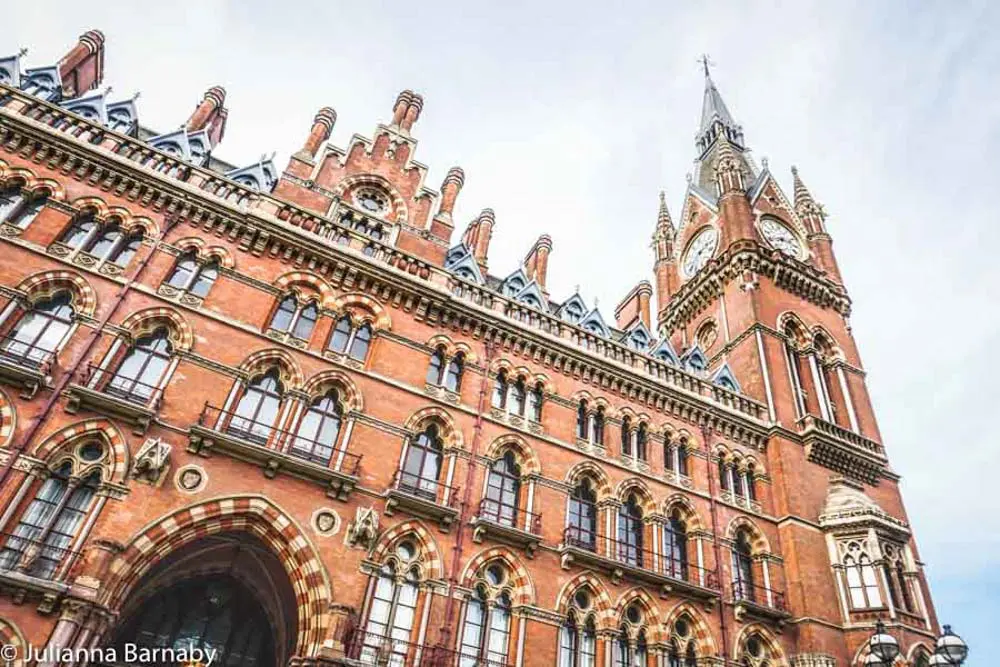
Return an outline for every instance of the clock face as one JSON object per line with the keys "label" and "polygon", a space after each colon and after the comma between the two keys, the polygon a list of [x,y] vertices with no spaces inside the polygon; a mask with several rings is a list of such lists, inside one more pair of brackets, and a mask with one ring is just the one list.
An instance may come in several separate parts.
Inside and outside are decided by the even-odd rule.
{"label": "clock face", "polygon": [[801,256],[802,252],[802,247],[796,235],[789,229],[782,224],[772,219],[766,218],[760,222],[761,232],[765,240],[773,247],[786,254],[797,258]]}
{"label": "clock face", "polygon": [[707,227],[696,234],[688,247],[683,263],[684,272],[687,277],[691,277],[701,269],[713,255],[716,249],[718,241],[718,231],[712,227]]}

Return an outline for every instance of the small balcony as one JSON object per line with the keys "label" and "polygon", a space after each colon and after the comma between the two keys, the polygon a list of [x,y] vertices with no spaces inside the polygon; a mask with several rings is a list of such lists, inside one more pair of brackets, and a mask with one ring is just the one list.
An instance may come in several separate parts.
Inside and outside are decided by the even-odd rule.
{"label": "small balcony", "polygon": [[80,552],[20,535],[0,532],[0,584],[12,593],[15,603],[19,604],[29,597],[40,600],[38,607],[40,613],[51,613],[59,599],[70,589],[65,580],[70,568],[78,557]]}
{"label": "small balcony", "polygon": [[810,413],[798,421],[800,425],[808,459],[813,462],[849,477],[872,484],[876,482],[888,465],[882,446],[877,442]]}
{"label": "small balcony", "polygon": [[480,502],[477,513],[471,522],[473,529],[472,540],[478,544],[487,538],[524,549],[528,557],[532,558],[541,541],[541,515],[513,506],[503,504],[484,497]]}
{"label": "small balcony", "polygon": [[429,644],[421,644],[367,632],[359,627],[349,632],[344,640],[343,656],[333,657],[334,664],[349,666],[406,667],[512,667],[512,663],[493,660],[483,655],[467,654],[452,648]]}
{"label": "small balcony", "polygon": [[719,583],[715,572],[692,564],[664,557],[660,554],[575,526],[569,526],[564,531],[560,549],[563,567],[568,569],[573,563],[607,572],[615,583],[620,583],[624,577],[640,582],[657,586],[664,597],[671,593],[700,600],[710,609],[721,596]]}
{"label": "small balcony", "polygon": [[51,351],[23,342],[12,336],[0,337],[0,380],[22,389],[21,397],[27,400],[31,398],[37,393],[39,388],[47,384],[55,357]]}
{"label": "small balcony", "polygon": [[742,621],[747,617],[774,622],[781,626],[791,615],[786,606],[784,593],[743,580],[737,579],[732,582],[734,609],[734,614],[737,620]]}
{"label": "small balcony", "polygon": [[66,409],[70,414],[84,409],[121,418],[133,425],[133,434],[143,435],[158,413],[162,400],[163,392],[160,388],[135,379],[120,376],[116,372],[90,364],[85,372],[81,383],[74,383],[69,386],[67,393],[69,398]]}
{"label": "small balcony", "polygon": [[219,450],[235,458],[262,466],[265,477],[273,479],[279,472],[319,483],[326,487],[328,496],[345,501],[358,483],[362,456],[334,448],[331,444],[305,438],[293,432],[277,428],[272,425],[251,420],[228,411],[206,404],[196,424],[190,427],[188,451],[206,457]]}
{"label": "small balcony", "polygon": [[424,478],[400,469],[395,473],[391,487],[386,492],[385,514],[390,516],[398,509],[413,515],[436,521],[443,532],[447,532],[459,515],[459,489],[444,484],[435,480]]}

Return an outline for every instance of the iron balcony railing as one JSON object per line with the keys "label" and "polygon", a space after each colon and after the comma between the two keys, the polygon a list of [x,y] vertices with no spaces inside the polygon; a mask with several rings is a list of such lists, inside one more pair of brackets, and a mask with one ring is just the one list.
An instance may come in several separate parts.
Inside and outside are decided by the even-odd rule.
{"label": "iron balcony railing", "polygon": [[26,574],[37,578],[59,581],[67,568],[78,555],[80,551],[58,546],[47,540],[43,541],[14,533],[0,533],[0,572],[8,571],[22,571]]}
{"label": "iron balcony railing", "polygon": [[784,594],[773,589],[755,584],[745,579],[736,578],[732,581],[734,599],[738,601],[747,602],[758,606],[771,608],[783,612],[787,611]]}
{"label": "iron balcony railing", "polygon": [[439,481],[411,473],[398,468],[393,479],[393,488],[403,492],[442,506],[457,509],[460,497],[458,488],[446,485]]}
{"label": "iron balcony railing", "polygon": [[522,530],[533,535],[541,535],[541,514],[531,512],[508,504],[504,504],[490,498],[483,498],[480,502],[477,514],[478,519],[488,521],[499,525]]}
{"label": "iron balcony railing", "polygon": [[359,628],[349,632],[345,642],[345,651],[347,658],[359,664],[383,667],[511,667],[511,663],[490,658],[480,653],[471,653],[467,647],[459,650],[428,644],[421,644],[368,632]]}
{"label": "iron balcony railing", "polygon": [[343,447],[339,447],[336,439],[329,441],[306,437],[295,431],[277,428],[273,424],[246,418],[231,411],[226,411],[206,403],[198,420],[199,426],[233,437],[260,448],[279,452],[353,476],[358,476],[362,456],[346,451]]}
{"label": "iron balcony railing", "polygon": [[159,410],[162,401],[163,391],[159,386],[148,383],[136,378],[131,378],[118,374],[117,369],[113,370],[89,364],[84,376],[84,386],[91,389],[155,411]]}
{"label": "iron balcony railing", "polygon": [[627,566],[644,570],[655,574],[716,591],[720,589],[718,577],[714,571],[696,565],[682,559],[667,556],[633,543],[619,540],[579,526],[569,526],[564,529],[563,545],[586,550]]}
{"label": "iron balcony railing", "polygon": [[54,360],[54,352],[50,350],[19,340],[16,336],[5,336],[0,339],[0,361],[5,361],[16,365],[20,365],[35,371],[43,373],[48,373]]}

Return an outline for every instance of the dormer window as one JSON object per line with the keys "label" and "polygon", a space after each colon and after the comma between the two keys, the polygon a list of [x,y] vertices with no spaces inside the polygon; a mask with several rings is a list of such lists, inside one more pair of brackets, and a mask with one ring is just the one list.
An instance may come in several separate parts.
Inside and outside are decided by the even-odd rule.
{"label": "dormer window", "polygon": [[504,287],[505,296],[514,297],[524,289],[525,285],[523,281],[518,278],[513,278],[507,282],[507,283]]}
{"label": "dormer window", "polygon": [[117,109],[110,112],[108,120],[108,125],[111,130],[121,132],[127,132],[130,128],[132,123],[131,118],[127,110],[123,109]]}
{"label": "dormer window", "polygon": [[10,74],[5,68],[0,68],[0,83],[5,84],[9,84],[11,80]]}

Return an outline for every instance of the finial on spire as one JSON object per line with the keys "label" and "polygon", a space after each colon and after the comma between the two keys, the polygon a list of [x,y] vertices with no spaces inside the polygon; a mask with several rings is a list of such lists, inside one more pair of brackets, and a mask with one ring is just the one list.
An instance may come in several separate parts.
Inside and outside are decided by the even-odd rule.
{"label": "finial on spire", "polygon": [[18,53],[18,57],[23,57],[28,54],[29,50],[27,47],[22,47]]}
{"label": "finial on spire", "polygon": [[134,102],[136,101],[140,98],[141,94],[141,91],[136,91],[132,98],[130,99]]}
{"label": "finial on spire", "polygon": [[697,61],[702,64],[705,77],[708,78],[710,77],[710,67],[715,66],[715,62],[711,61],[709,55],[703,53],[701,57]]}
{"label": "finial on spire", "polygon": [[808,220],[813,216],[817,216],[821,225],[826,216],[826,213],[821,204],[815,201],[803,182],[800,177],[797,167],[792,166],[793,181],[794,207],[799,215]]}
{"label": "finial on spire", "polygon": [[109,85],[104,89],[103,96],[107,97],[113,90],[113,86]]}

